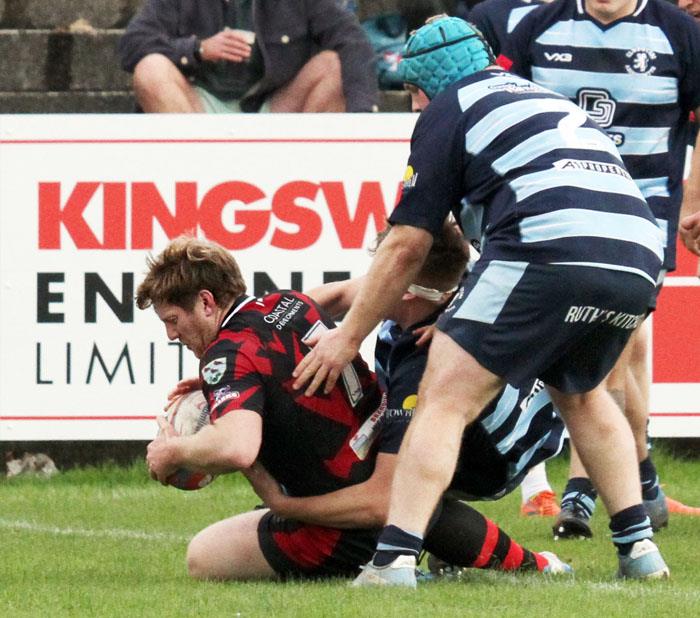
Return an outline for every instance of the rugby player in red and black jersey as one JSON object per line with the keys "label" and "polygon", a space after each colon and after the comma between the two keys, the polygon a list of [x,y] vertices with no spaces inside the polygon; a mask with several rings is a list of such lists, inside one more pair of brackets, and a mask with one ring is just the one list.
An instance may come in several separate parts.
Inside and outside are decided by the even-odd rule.
{"label": "rugby player in red and black jersey", "polygon": [[[243,470],[255,485],[267,472],[291,497],[336,496],[333,510],[337,516],[338,503],[362,492],[382,479],[377,453],[363,444],[361,427],[380,411],[381,395],[372,373],[358,355],[330,393],[309,398],[291,388],[291,370],[308,349],[302,341],[316,330],[334,325],[308,296],[291,291],[279,292],[257,299],[247,296],[239,269],[229,252],[212,243],[185,237],[174,240],[157,259],[149,260],[149,272],[137,291],[137,304],[142,309],[152,305],[165,326],[168,337],[186,345],[200,360],[200,378],[213,423],[193,435],[180,437],[165,423],[161,435],[149,445],[147,459],[152,477],[163,482],[178,467],[219,473]],[[372,554],[387,496],[376,496],[377,508],[361,510],[357,501],[344,520],[330,514],[304,522],[278,516],[265,508],[241,514],[208,526],[190,542],[187,565],[193,578],[226,580],[283,577],[352,575]],[[547,570],[548,557],[523,549],[491,522],[466,505],[454,501],[435,516],[434,546],[451,549],[445,559],[462,566]]]}

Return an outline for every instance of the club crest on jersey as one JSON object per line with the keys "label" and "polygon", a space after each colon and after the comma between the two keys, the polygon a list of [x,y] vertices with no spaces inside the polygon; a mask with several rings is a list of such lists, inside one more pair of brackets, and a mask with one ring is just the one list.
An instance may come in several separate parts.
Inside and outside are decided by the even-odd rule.
{"label": "club crest on jersey", "polygon": [[221,357],[211,361],[202,368],[202,377],[207,384],[212,385],[219,383],[224,375],[226,368],[226,357]]}
{"label": "club crest on jersey", "polygon": [[635,48],[627,51],[626,56],[630,60],[630,64],[624,66],[626,70],[629,74],[651,75],[656,71],[656,67],[652,64],[656,57],[656,53],[651,50],[639,48]]}

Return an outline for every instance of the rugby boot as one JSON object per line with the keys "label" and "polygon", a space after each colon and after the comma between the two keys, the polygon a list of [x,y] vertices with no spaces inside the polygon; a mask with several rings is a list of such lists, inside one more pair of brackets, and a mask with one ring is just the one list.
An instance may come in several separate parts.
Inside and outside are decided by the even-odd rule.
{"label": "rugby boot", "polygon": [[433,576],[435,578],[440,578],[457,579],[461,577],[464,571],[464,568],[453,565],[437,557],[432,554],[428,554],[427,566],[429,571]]}
{"label": "rugby boot", "polygon": [[694,507],[686,505],[677,500],[670,498],[666,495],[666,502],[669,513],[681,515],[693,516],[700,517],[700,507]]}
{"label": "rugby boot", "polygon": [[573,568],[569,565],[561,560],[556,554],[546,551],[538,552],[540,556],[546,557],[547,565],[543,568],[541,572],[546,575],[550,575],[573,574]]}
{"label": "rugby boot", "polygon": [[652,500],[643,500],[643,504],[649,517],[653,531],[657,531],[664,527],[667,527],[669,522],[669,510],[667,504],[666,497],[661,487],[658,487],[658,493],[656,498]]}
{"label": "rugby boot", "polygon": [[635,542],[628,556],[618,555],[619,561],[618,578],[625,579],[655,579],[668,578],[670,575],[670,571],[654,542],[648,538]]}
{"label": "rugby boot", "polygon": [[572,539],[591,538],[593,535],[589,522],[590,520],[582,510],[575,507],[567,507],[561,509],[553,528],[553,534],[554,540],[565,539]]}
{"label": "rugby boot", "polygon": [[530,517],[536,516],[543,517],[553,517],[558,515],[561,510],[557,502],[555,492],[545,490],[540,492],[521,505],[520,515]]}
{"label": "rugby boot", "polygon": [[371,562],[361,567],[361,573],[349,584],[353,587],[386,586],[397,586],[415,589],[417,584],[416,577],[416,557],[407,555],[399,555],[395,560],[385,566],[380,567],[376,566]]}

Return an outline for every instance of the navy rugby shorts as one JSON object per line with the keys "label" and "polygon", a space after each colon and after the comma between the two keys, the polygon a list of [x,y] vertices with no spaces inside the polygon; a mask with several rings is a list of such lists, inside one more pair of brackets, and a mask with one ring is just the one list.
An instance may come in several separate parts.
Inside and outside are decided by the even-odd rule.
{"label": "navy rugby shorts", "polygon": [[481,259],[463,282],[463,286],[438,321],[438,327],[475,358],[482,366],[511,383],[520,383],[537,377],[560,391],[572,393],[589,391],[601,382],[610,371],[635,328],[645,319],[655,290],[652,283],[635,274],[592,267]]}
{"label": "navy rugby shorts", "polygon": [[263,555],[269,564],[282,579],[337,577],[353,577],[359,573],[359,566],[369,561],[374,553],[379,530],[354,529],[350,530],[332,528],[308,524],[279,517],[268,512],[261,519],[258,525],[258,538]]}

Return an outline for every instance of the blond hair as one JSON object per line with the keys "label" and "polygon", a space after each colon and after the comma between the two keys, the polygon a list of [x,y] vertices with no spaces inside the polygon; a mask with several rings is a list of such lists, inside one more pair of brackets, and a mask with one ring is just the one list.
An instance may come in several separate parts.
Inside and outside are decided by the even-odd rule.
{"label": "blond hair", "polygon": [[147,261],[148,273],[137,289],[136,304],[141,309],[165,303],[178,306],[188,311],[192,310],[198,293],[205,289],[211,292],[218,305],[224,306],[246,292],[246,286],[237,263],[231,254],[224,248],[216,243],[189,236],[180,236],[171,241],[165,249],[156,257],[148,256]]}

